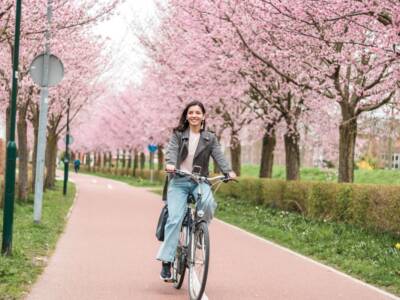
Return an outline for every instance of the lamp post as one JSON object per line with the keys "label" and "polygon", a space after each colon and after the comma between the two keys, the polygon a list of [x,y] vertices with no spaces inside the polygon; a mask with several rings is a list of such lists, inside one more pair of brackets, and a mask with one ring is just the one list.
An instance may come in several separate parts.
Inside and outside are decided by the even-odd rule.
{"label": "lamp post", "polygon": [[67,120],[66,139],[66,144],[64,160],[64,178],[63,191],[63,195],[66,195],[67,191],[68,176],[69,166],[69,159],[70,161],[69,152],[70,135],[69,120],[70,104],[70,100],[68,97],[67,108]]}
{"label": "lamp post", "polygon": [[14,202],[15,182],[16,160],[17,147],[15,141],[16,106],[17,95],[18,91],[18,74],[19,54],[20,34],[21,12],[21,0],[16,0],[16,7],[15,35],[14,42],[13,62],[12,83],[12,96],[10,102],[10,137],[8,142],[6,155],[7,159],[6,163],[5,180],[5,193],[3,227],[2,250],[2,255],[10,255],[12,251],[12,238],[13,220]]}

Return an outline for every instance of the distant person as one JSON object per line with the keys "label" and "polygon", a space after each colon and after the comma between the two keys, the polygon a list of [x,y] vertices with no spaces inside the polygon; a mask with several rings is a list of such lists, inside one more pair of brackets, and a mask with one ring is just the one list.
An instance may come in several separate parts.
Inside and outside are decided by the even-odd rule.
{"label": "distant person", "polygon": [[81,163],[79,159],[75,159],[77,160],[74,160],[74,167],[75,173],[79,173],[78,172],[80,168],[80,165]]}

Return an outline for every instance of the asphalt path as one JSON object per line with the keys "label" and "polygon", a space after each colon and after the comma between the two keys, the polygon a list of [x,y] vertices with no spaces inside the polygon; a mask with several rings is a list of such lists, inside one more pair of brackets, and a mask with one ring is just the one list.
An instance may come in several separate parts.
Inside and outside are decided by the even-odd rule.
{"label": "asphalt path", "polygon": [[[155,227],[162,204],[160,197],[144,188],[136,188],[120,182],[93,176],[71,174],[71,178],[76,184],[78,193],[71,211],[67,225],[45,270],[26,298],[30,300],[96,299],[147,299],[151,300],[188,299],[187,283],[186,279],[181,291],[174,289],[171,284],[162,282],[159,278],[160,264],[155,258],[159,245],[154,234]],[[304,300],[319,299],[360,299],[364,300],[391,299],[400,299],[381,290],[361,282],[339,272],[218,220],[214,220],[210,227],[211,249],[210,267],[205,299],[229,300],[240,299]]]}

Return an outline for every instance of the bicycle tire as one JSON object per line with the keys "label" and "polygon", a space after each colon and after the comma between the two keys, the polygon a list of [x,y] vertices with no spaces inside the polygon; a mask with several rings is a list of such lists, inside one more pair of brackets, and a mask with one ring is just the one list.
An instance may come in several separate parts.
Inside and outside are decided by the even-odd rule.
{"label": "bicycle tire", "polygon": [[[188,279],[189,292],[189,296],[191,300],[200,300],[204,293],[208,275],[209,262],[210,256],[210,245],[208,227],[206,222],[202,222],[197,225],[195,231],[190,237],[189,270]],[[195,260],[197,260],[197,254],[202,251],[203,264],[202,262],[203,267],[201,275],[199,279],[199,275],[195,270],[197,264],[201,264]]]}
{"label": "bicycle tire", "polygon": [[182,226],[181,228],[179,240],[176,254],[174,262],[172,267],[173,273],[173,278],[174,280],[173,284],[174,288],[179,289],[180,289],[183,283],[186,271],[186,254],[187,250],[185,248],[185,243],[187,231],[187,227]]}

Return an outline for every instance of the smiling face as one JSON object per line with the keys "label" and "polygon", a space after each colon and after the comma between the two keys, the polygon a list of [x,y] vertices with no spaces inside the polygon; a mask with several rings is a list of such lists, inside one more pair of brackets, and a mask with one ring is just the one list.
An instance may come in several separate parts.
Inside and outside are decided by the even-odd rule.
{"label": "smiling face", "polygon": [[187,114],[187,119],[191,127],[200,127],[202,122],[203,121],[205,116],[200,106],[196,105],[189,107]]}

